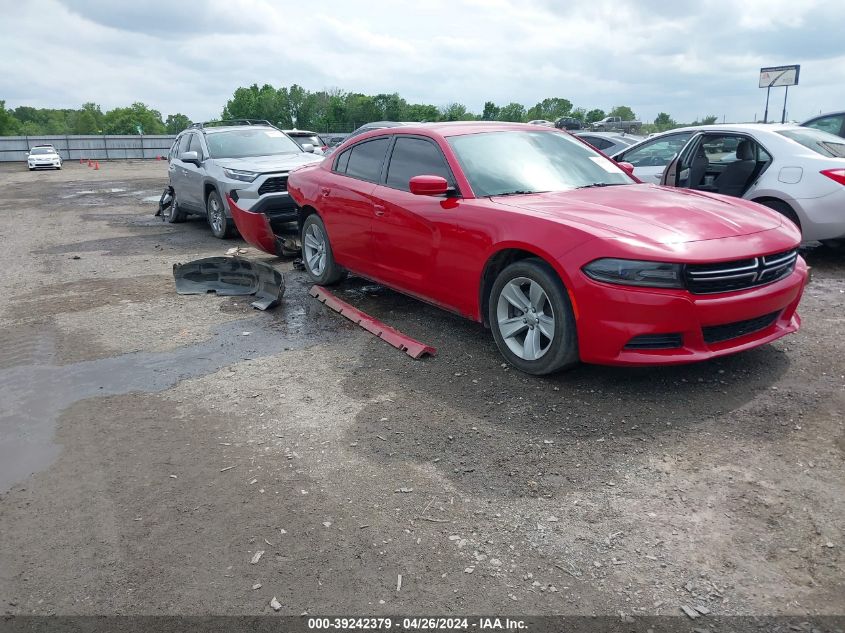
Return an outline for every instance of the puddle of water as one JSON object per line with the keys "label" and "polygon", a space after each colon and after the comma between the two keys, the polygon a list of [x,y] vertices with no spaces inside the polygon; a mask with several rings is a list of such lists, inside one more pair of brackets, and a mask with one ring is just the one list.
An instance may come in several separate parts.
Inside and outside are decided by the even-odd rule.
{"label": "puddle of water", "polygon": [[125,188],[106,188],[102,189],[90,190],[85,190],[77,191],[71,194],[65,195],[60,198],[64,199],[69,199],[77,197],[83,195],[90,195],[110,193],[119,193],[127,191]]}
{"label": "puddle of water", "polygon": [[156,203],[156,204],[160,201],[161,195],[159,194],[157,195],[149,196],[142,198],[141,202],[148,203]]}
{"label": "puddle of water", "polygon": [[[43,363],[44,358],[33,358],[34,364],[0,368],[0,390],[4,395],[3,411],[0,415],[0,494],[33,473],[48,467],[60,453],[60,447],[53,440],[57,419],[63,410],[74,403],[87,398],[139,392],[155,393],[165,390],[183,380],[210,374],[230,364],[244,360],[272,355],[286,349],[300,349],[334,337],[338,332],[332,328],[316,332],[310,327],[306,333],[298,327],[279,327],[278,321],[270,320],[263,322],[259,316],[228,323],[217,328],[213,337],[204,342],[161,353],[137,352],[110,358],[58,366]],[[291,305],[292,323],[302,323],[304,313]]]}

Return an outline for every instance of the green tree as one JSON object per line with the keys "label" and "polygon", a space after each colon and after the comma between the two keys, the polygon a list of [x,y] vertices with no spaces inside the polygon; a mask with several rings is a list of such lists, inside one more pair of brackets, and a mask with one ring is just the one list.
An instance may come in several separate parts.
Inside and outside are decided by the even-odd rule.
{"label": "green tree", "polygon": [[600,109],[592,109],[585,113],[584,120],[588,123],[596,122],[606,117],[604,110]]}
{"label": "green tree", "polygon": [[581,121],[585,121],[587,112],[585,108],[579,107],[571,111],[570,116]]}
{"label": "green tree", "polygon": [[88,135],[97,134],[99,131],[96,120],[92,112],[84,110],[77,115],[73,128],[73,134]]}
{"label": "green tree", "polygon": [[440,113],[436,106],[427,104],[410,104],[407,109],[407,120],[418,122],[430,122],[437,121]]}
{"label": "green tree", "polygon": [[5,100],[0,100],[0,136],[5,136],[16,135],[19,131],[20,123],[14,116],[11,111],[5,109]]}
{"label": "green tree", "polygon": [[482,120],[493,121],[497,119],[500,109],[495,103],[491,101],[485,102],[481,117]]}
{"label": "green tree", "polygon": [[451,103],[440,109],[440,121],[455,121],[472,120],[475,118],[467,109],[463,104],[457,103]]}
{"label": "green tree", "polygon": [[161,134],[165,134],[165,127],[159,111],[151,109],[141,102],[136,102],[129,107],[123,108],[116,108],[106,113],[103,118],[103,132],[107,134]]}
{"label": "green tree", "polygon": [[166,134],[176,134],[189,127],[192,123],[186,115],[180,113],[168,115],[165,124]]}
{"label": "green tree", "polygon": [[530,108],[526,114],[526,120],[542,119],[552,121],[563,116],[568,116],[572,109],[572,104],[568,99],[556,97],[557,98],[547,98]]}
{"label": "green tree", "polygon": [[631,121],[636,120],[636,115],[630,107],[622,105],[624,106],[615,106],[610,112],[608,116],[619,117],[624,121]]}
{"label": "green tree", "polygon": [[526,119],[526,111],[524,105],[514,102],[512,102],[500,108],[498,115],[497,120],[509,122],[524,122]]}

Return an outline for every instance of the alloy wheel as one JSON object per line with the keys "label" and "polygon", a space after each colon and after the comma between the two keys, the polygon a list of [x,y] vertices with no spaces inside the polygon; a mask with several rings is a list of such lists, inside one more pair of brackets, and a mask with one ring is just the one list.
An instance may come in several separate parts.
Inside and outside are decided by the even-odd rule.
{"label": "alloy wheel", "polygon": [[221,235],[224,229],[225,220],[222,209],[216,197],[212,196],[209,200],[209,219],[214,232]]}
{"label": "alloy wheel", "polygon": [[555,334],[555,314],[548,297],[538,282],[524,277],[518,277],[511,280],[502,288],[497,301],[496,315],[498,328],[502,338],[510,350],[521,359],[531,361],[536,360],[544,356],[551,347]]}
{"label": "alloy wheel", "polygon": [[327,246],[325,234],[317,224],[310,224],[305,231],[303,247],[306,263],[310,271],[315,277],[319,277],[325,269],[327,258]]}

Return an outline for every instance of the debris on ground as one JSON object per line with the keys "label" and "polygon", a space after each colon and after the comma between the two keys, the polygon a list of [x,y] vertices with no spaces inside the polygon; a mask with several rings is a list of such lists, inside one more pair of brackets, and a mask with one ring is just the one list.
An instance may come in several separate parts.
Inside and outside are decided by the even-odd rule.
{"label": "debris on ground", "polygon": [[280,610],[282,605],[279,602],[275,596],[271,599],[271,600],[269,604],[274,611],[278,611]]}
{"label": "debris on ground", "polygon": [[192,294],[207,294],[212,293],[222,296],[238,296],[255,295],[256,299],[251,305],[260,310],[266,310],[278,306],[285,291],[284,278],[280,272],[267,264],[240,257],[208,257],[183,264],[179,263],[173,265],[173,272],[177,293],[185,295]]}
{"label": "debris on ground", "polygon": [[328,307],[394,347],[406,353],[414,359],[418,359],[425,355],[435,356],[436,349],[417,341],[393,328],[370,316],[336,297],[322,286],[316,285],[310,289],[309,294]]}
{"label": "debris on ground", "polygon": [[265,552],[264,550],[260,550],[255,553],[251,559],[250,563],[253,564],[257,564]]}

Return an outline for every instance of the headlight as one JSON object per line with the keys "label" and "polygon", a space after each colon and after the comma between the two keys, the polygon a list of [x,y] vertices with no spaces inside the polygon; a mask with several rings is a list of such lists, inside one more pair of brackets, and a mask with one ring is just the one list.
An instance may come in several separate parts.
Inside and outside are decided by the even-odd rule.
{"label": "headlight", "polygon": [[595,260],[583,267],[583,271],[590,277],[595,280],[613,284],[668,288],[683,288],[682,268],[680,264],[608,258]]}
{"label": "headlight", "polygon": [[252,182],[261,174],[254,172],[224,168],[223,171],[226,176],[231,179],[246,182]]}

